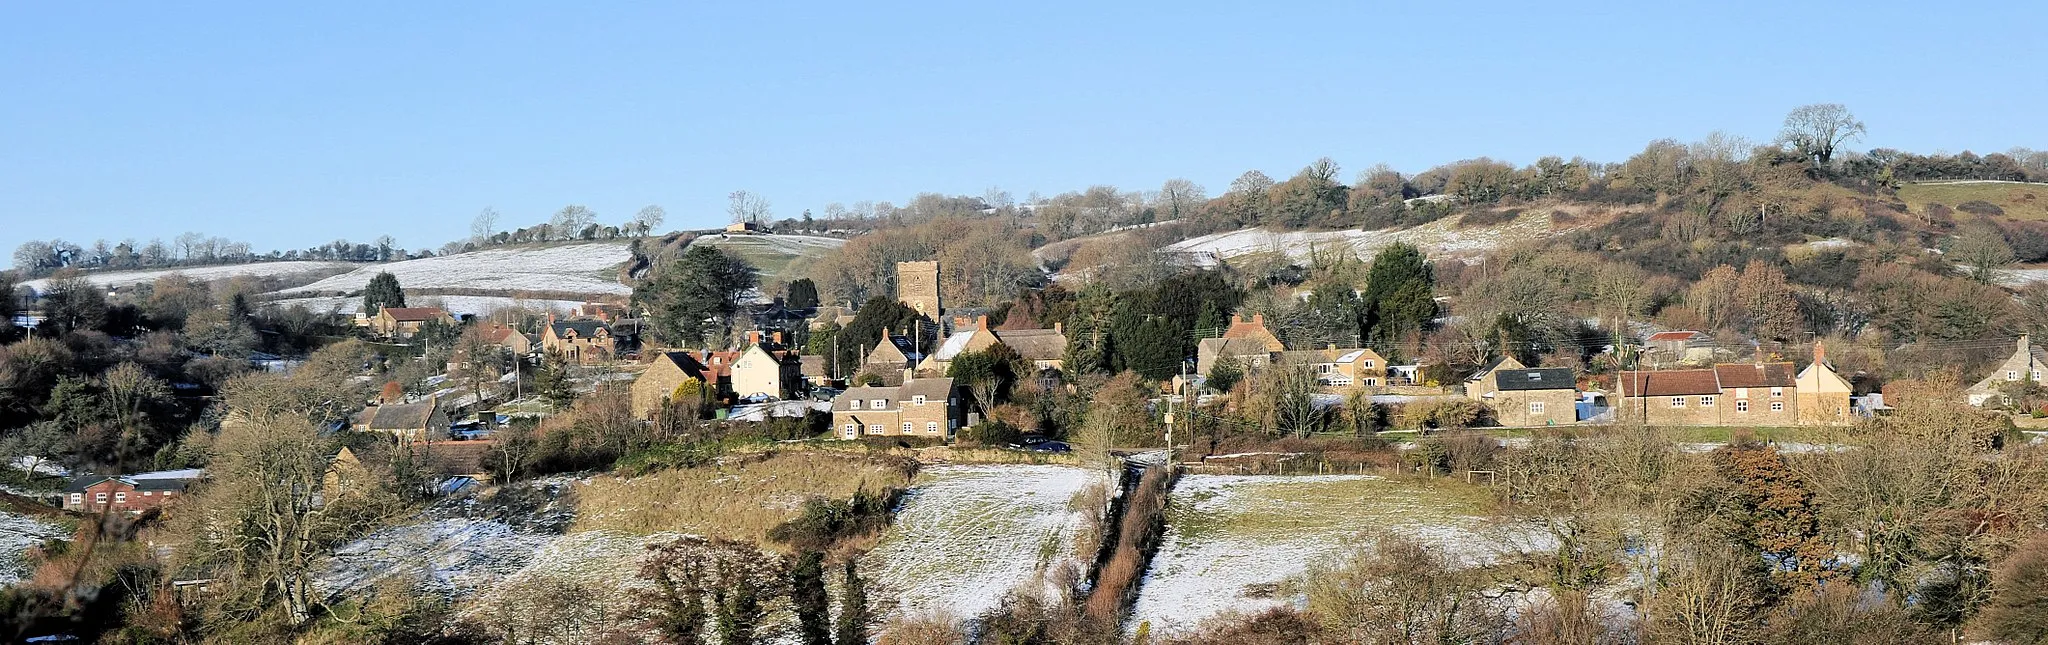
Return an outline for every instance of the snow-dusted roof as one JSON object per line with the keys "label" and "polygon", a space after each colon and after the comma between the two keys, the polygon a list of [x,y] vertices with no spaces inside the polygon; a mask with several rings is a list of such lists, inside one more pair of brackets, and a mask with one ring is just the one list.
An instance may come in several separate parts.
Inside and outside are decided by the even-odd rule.
{"label": "snow-dusted roof", "polygon": [[965,350],[972,338],[973,334],[980,330],[972,330],[953,334],[947,337],[932,357],[940,361],[950,361]]}

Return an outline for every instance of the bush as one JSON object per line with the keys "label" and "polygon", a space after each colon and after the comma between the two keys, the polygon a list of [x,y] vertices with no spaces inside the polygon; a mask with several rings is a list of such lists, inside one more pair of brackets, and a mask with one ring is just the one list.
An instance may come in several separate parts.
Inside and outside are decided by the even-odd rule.
{"label": "bush", "polygon": [[834,547],[844,541],[876,534],[887,528],[896,499],[901,496],[901,489],[891,488],[879,493],[863,489],[855,493],[851,499],[843,501],[814,496],[806,500],[798,516],[769,530],[766,536],[771,541],[786,545],[796,552],[821,553],[832,551]]}
{"label": "bush", "polygon": [[2048,532],[2039,532],[2008,557],[1993,577],[1993,591],[1990,600],[1978,618],[1975,627],[1985,636],[2007,642],[2035,644],[2048,643]]}
{"label": "bush", "polygon": [[1972,200],[1959,204],[1955,209],[1982,216],[2000,216],[2005,214],[2004,210],[2000,207],[1987,201],[1981,200]]}

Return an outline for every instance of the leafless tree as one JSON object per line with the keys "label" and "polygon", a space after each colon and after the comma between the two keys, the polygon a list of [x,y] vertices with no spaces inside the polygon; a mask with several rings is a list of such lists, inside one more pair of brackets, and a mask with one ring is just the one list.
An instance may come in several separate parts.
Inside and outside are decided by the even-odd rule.
{"label": "leafless tree", "polygon": [[477,214],[471,224],[471,240],[480,245],[487,243],[496,232],[499,218],[499,214],[494,208],[486,207]]}
{"label": "leafless tree", "polygon": [[658,205],[649,205],[639,210],[635,216],[632,223],[642,236],[646,235],[664,223],[666,214],[665,209]]}
{"label": "leafless tree", "polygon": [[1204,188],[1185,178],[1174,178],[1166,181],[1159,192],[1157,200],[1158,208],[1170,219],[1178,219],[1191,212],[1194,207],[1207,200]]}
{"label": "leafless tree", "polygon": [[770,202],[764,197],[745,190],[736,190],[728,194],[729,204],[727,211],[733,223],[758,223],[772,216],[770,208]]}
{"label": "leafless tree", "polygon": [[1830,163],[1838,146],[1847,141],[1859,138],[1865,133],[1865,127],[1843,104],[1827,103],[1802,106],[1788,113],[1779,139],[1824,167]]}

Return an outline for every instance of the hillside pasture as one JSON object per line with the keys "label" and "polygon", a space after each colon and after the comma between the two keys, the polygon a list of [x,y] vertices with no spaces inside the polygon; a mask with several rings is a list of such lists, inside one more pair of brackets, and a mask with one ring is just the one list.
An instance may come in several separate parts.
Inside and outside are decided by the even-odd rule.
{"label": "hillside pasture", "polygon": [[2048,184],[1998,181],[1989,180],[1908,184],[1900,187],[1896,193],[1915,212],[1923,212],[1929,204],[1939,204],[1960,212],[1970,212],[1964,205],[1980,202],[1996,206],[2004,217],[2021,220],[2048,220]]}
{"label": "hillside pasture", "polygon": [[[83,273],[82,277],[93,284],[110,288],[121,288],[152,283],[161,277],[177,274],[198,282],[208,282],[242,276],[287,279],[298,277],[309,280],[348,272],[363,266],[359,263],[320,261],[278,261],[241,264],[181,267],[130,271],[99,271]],[[25,281],[19,285],[40,291],[46,288],[50,280],[45,278]]]}
{"label": "hillside pasture", "polygon": [[827,237],[796,235],[735,235],[707,234],[696,239],[692,244],[701,244],[727,251],[745,260],[759,271],[763,283],[785,281],[799,277],[796,272],[807,262],[823,256],[837,249],[845,243],[843,239]]}
{"label": "hillside pasture", "polygon": [[631,258],[627,241],[614,241],[541,246],[491,248],[467,253],[372,265],[303,286],[275,292],[279,295],[343,295],[359,293],[377,273],[388,272],[396,276],[404,289],[462,290],[480,293],[540,292],[594,296],[631,294],[631,288],[618,282],[617,268]]}
{"label": "hillside pasture", "polygon": [[1104,471],[1055,465],[932,466],[921,472],[899,508],[893,525],[863,562],[877,587],[895,598],[898,616],[946,615],[973,616],[995,607],[1004,594],[1017,589],[1046,590],[1050,579],[1040,573],[1067,566],[1085,567],[1073,554],[1089,519],[1075,500],[1091,488],[1109,483]]}

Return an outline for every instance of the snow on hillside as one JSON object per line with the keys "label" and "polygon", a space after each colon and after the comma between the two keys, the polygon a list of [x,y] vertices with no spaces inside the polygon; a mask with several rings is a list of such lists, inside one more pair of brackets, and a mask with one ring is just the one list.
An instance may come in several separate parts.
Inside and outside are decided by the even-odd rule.
{"label": "snow on hillside", "polygon": [[540,247],[496,248],[452,255],[374,265],[307,285],[278,292],[283,294],[317,292],[358,292],[379,272],[391,272],[406,289],[467,289],[505,291],[545,291],[621,295],[630,294],[630,288],[618,282],[615,269],[630,258],[627,241],[586,243]]}
{"label": "snow on hillside", "polygon": [[1214,267],[1220,260],[1261,252],[1280,251],[1295,259],[1308,259],[1311,250],[1346,250],[1363,259],[1370,259],[1381,249],[1398,241],[1419,246],[1431,256],[1458,256],[1479,254],[1517,242],[1551,235],[1556,232],[1550,218],[1536,213],[1524,213],[1514,220],[1495,225],[1460,228],[1456,224],[1464,215],[1445,218],[1415,227],[1403,229],[1323,231],[1271,231],[1264,228],[1251,228],[1192,238],[1166,247],[1165,251],[1181,255],[1197,266]]}
{"label": "snow on hillside", "polygon": [[1092,485],[1107,482],[1107,475],[1099,471],[1065,466],[980,465],[976,466],[935,466],[921,471],[882,541],[864,562],[878,585],[898,594],[898,611],[906,615],[944,614],[968,618],[994,607],[1005,593],[1032,583],[1038,572],[1071,560],[1076,539],[1087,520],[1068,506],[1076,494]]}
{"label": "snow on hillside", "polygon": [[1449,489],[1371,476],[1261,476],[1183,475],[1169,497],[1168,526],[1161,547],[1143,581],[1131,625],[1149,621],[1154,632],[1193,627],[1202,620],[1227,611],[1255,612],[1292,601],[1274,596],[1276,584],[1305,571],[1310,564],[1342,553],[1363,532],[1391,529],[1449,549],[1464,560],[1483,559],[1494,549],[1480,534],[1479,506]]}
{"label": "snow on hillside", "polygon": [[760,271],[764,280],[780,280],[795,277],[789,273],[803,261],[821,257],[844,245],[846,240],[838,238],[796,235],[735,235],[713,234],[696,238],[693,244],[703,244],[725,250],[746,260]]}
{"label": "snow on hillside", "polygon": [[0,586],[12,585],[23,580],[31,573],[26,554],[29,549],[36,547],[51,539],[69,539],[69,533],[59,526],[30,516],[7,512],[0,512]]}
{"label": "snow on hillside", "polygon": [[[540,312],[553,311],[565,314],[579,306],[582,302],[570,300],[530,299],[499,296],[470,296],[437,295],[433,296],[408,296],[407,303],[413,306],[438,306],[456,315],[483,315],[502,309],[521,309]],[[361,310],[362,298],[347,296],[290,298],[270,301],[266,304],[283,308],[288,308],[295,305],[302,306],[313,312],[352,315]]]}
{"label": "snow on hillside", "polygon": [[[123,287],[150,283],[161,277],[173,274],[181,274],[190,279],[203,282],[245,275],[264,277],[327,272],[352,269],[363,266],[357,263],[318,261],[279,261],[243,264],[187,267],[145,270],[96,272],[85,273],[81,276],[95,284],[108,287]],[[40,291],[49,283],[48,279],[23,281],[21,285]]]}

